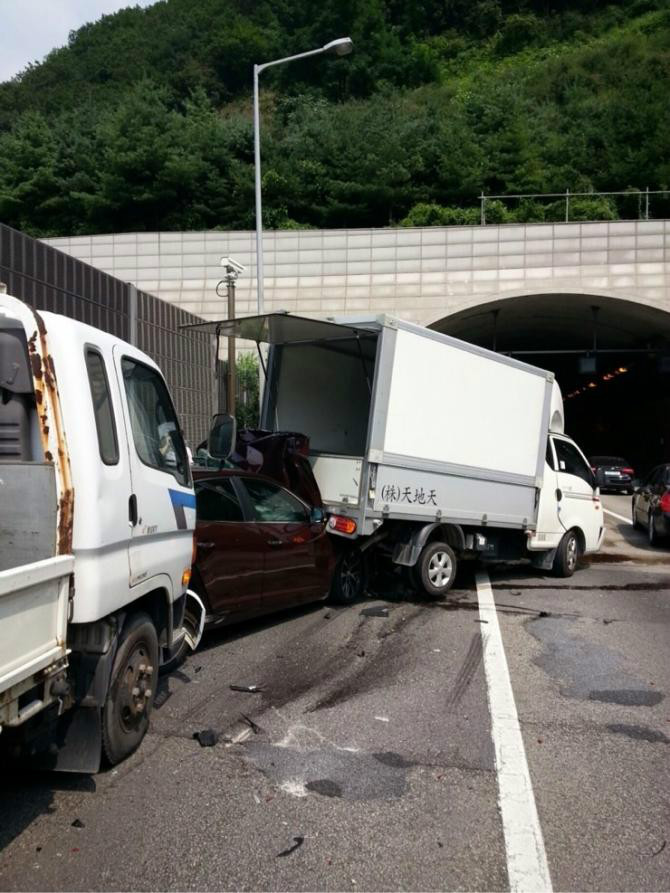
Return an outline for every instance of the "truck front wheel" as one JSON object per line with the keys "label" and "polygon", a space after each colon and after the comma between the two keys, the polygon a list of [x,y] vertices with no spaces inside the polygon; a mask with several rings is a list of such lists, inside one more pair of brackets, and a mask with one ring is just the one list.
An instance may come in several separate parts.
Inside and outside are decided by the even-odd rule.
{"label": "truck front wheel", "polygon": [[102,710],[102,734],[104,755],[111,765],[118,763],[137,749],[147,730],[158,678],[159,650],[156,629],[150,617],[144,613],[138,613],[129,619],[124,628],[112,669],[108,694]]}
{"label": "truck front wheel", "polygon": [[457,558],[452,548],[444,542],[429,542],[422,551],[418,559],[416,567],[416,575],[425,593],[431,597],[437,597],[447,592],[451,587],[455,578],[457,567]]}
{"label": "truck front wheel", "polygon": [[553,572],[555,576],[566,578],[572,576],[577,567],[578,562],[581,554],[581,547],[578,535],[575,530],[569,530],[562,538],[557,549],[553,565]]}

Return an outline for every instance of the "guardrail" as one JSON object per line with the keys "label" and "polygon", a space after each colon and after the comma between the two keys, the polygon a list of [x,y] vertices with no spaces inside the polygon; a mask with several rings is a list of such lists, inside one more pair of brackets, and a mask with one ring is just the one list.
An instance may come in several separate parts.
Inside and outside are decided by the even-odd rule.
{"label": "guardrail", "polygon": [[[532,205],[550,212],[549,222],[569,222],[575,217],[571,217],[571,203],[574,210],[576,200],[585,200],[604,199],[603,212],[608,206],[612,212],[612,216],[594,216],[594,219],[630,219],[649,220],[651,211],[655,208],[662,212],[656,216],[667,218],[670,214],[670,190],[650,190],[647,186],[644,190],[634,189],[604,192],[572,192],[568,190],[558,193],[526,193],[520,194],[488,195],[483,192],[479,197],[480,203],[480,225],[501,223],[498,219],[487,221],[487,204],[494,201],[504,203],[507,208],[507,202],[514,201],[518,209],[525,202],[529,210],[528,217],[532,218]],[[536,222],[530,219],[525,222]]]}

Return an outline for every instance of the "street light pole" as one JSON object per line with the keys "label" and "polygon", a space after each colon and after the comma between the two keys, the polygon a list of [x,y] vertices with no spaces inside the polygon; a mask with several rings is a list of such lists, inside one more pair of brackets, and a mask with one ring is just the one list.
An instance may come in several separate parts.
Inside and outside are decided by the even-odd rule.
{"label": "street light pole", "polygon": [[334,40],[317,49],[261,64],[254,64],[253,73],[254,137],[255,191],[256,241],[257,310],[259,316],[264,313],[263,290],[263,241],[261,179],[260,133],[259,86],[259,74],[267,68],[316,55],[330,53],[341,56],[351,53],[353,46],[351,39],[347,37]]}

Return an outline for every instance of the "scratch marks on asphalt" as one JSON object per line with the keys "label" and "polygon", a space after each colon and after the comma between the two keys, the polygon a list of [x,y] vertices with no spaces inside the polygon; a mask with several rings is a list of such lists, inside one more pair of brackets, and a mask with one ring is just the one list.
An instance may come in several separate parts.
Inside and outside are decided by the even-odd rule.
{"label": "scratch marks on asphalt", "polygon": [[457,676],[450,694],[447,700],[447,704],[448,708],[452,709],[458,705],[472,681],[482,661],[483,647],[483,642],[484,636],[478,632],[473,634],[467,653]]}

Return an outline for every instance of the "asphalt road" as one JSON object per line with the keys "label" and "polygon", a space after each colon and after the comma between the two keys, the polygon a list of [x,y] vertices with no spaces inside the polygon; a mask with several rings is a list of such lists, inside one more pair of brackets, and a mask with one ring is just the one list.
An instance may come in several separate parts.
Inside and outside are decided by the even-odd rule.
{"label": "asphalt road", "polygon": [[[346,610],[317,605],[207,636],[202,649],[162,685],[149,734],[139,751],[121,766],[91,778],[37,773],[3,777],[0,793],[0,888],[30,890],[200,889],[275,890],[507,890],[514,833],[504,822],[519,806],[500,801],[494,726],[496,680],[489,677],[496,621],[500,629],[546,864],[555,890],[668,890],[670,881],[670,666],[667,657],[670,626],[670,547],[652,549],[627,522],[610,515],[604,552],[568,580],[557,580],[518,565],[489,568],[496,611],[480,609],[473,569],[465,568],[444,603],[427,604],[390,590]],[[606,508],[624,518],[629,516],[630,498],[605,497]],[[216,746],[202,748],[192,733],[211,728],[220,736]],[[257,694],[232,692],[229,684],[257,684],[264,690]],[[388,616],[366,616],[366,608],[387,606]]]}

